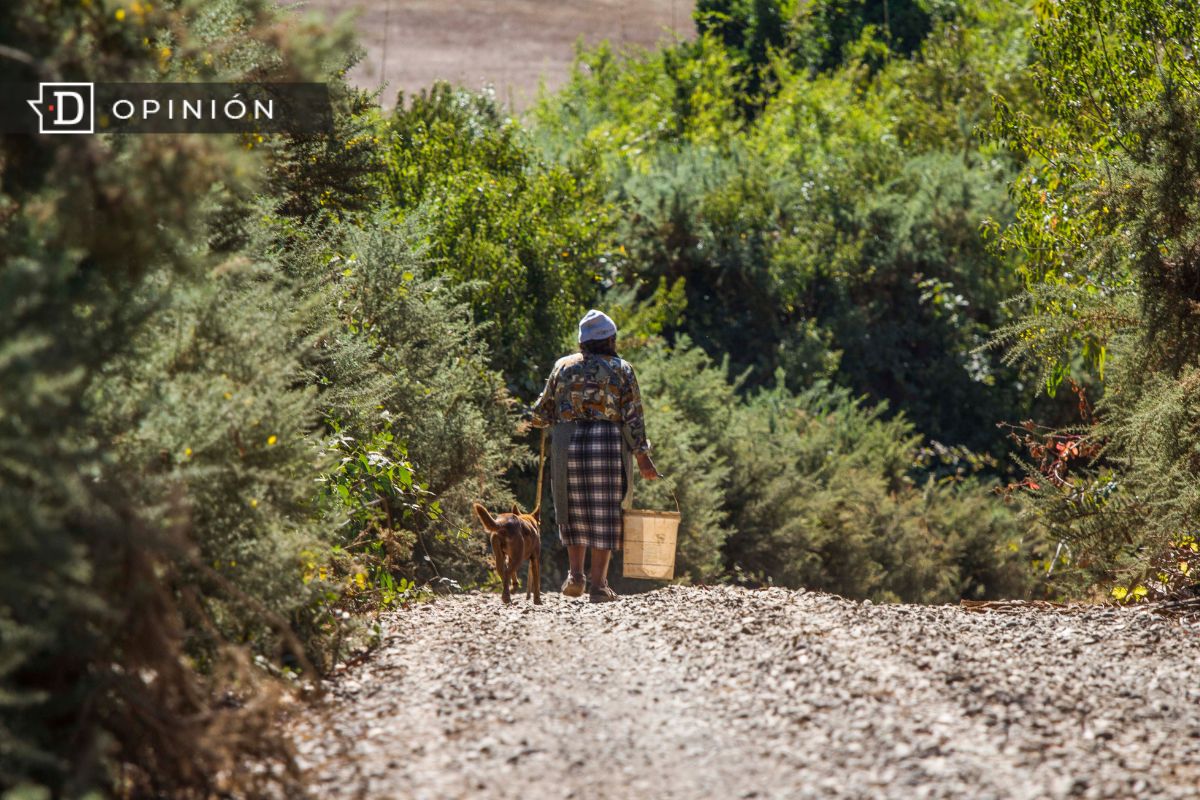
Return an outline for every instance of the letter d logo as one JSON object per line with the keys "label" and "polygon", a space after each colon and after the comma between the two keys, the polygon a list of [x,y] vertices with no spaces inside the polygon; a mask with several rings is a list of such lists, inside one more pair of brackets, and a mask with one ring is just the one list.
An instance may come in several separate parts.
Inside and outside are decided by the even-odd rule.
{"label": "letter d logo", "polygon": [[39,83],[39,99],[27,101],[39,118],[39,134],[89,134],[94,132],[94,85],[90,83],[60,83]]}

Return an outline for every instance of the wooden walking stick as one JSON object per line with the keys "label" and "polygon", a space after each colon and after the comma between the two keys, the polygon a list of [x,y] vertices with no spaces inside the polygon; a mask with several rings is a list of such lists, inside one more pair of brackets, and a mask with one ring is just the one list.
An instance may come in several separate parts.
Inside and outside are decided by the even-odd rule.
{"label": "wooden walking stick", "polygon": [[531,515],[540,519],[540,510],[542,501],[543,489],[543,480],[546,449],[546,443],[548,436],[548,429],[543,427],[541,435],[539,464],[537,484],[537,494],[535,506]]}

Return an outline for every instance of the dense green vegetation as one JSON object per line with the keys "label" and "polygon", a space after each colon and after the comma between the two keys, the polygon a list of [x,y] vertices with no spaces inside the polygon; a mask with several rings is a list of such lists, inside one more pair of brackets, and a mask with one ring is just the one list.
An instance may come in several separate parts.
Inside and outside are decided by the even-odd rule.
{"label": "dense green vegetation", "polygon": [[[1198,16],[1195,2],[1106,2],[1053,5],[1044,10],[1031,34],[1041,58],[1032,71],[1043,105],[1038,116],[1005,98],[995,134],[1014,150],[1031,156],[1013,188],[1017,217],[1003,232],[1003,247],[1023,255],[1022,270],[1029,284],[1022,317],[995,335],[1013,359],[1034,364],[1050,392],[1069,384],[1081,395],[1077,427],[1054,431],[1028,424],[1016,437],[1028,450],[1036,520],[1071,551],[1064,575],[1077,589],[1120,578],[1112,594],[1122,600],[1174,594],[1195,585],[1200,467],[1196,410],[1197,360],[1200,355],[1196,188],[1200,170],[1200,74],[1194,61]],[[1091,388],[1096,409],[1090,410],[1082,386]]]}
{"label": "dense green vegetation", "polygon": [[[798,585],[883,601],[1113,593],[1123,601],[1186,591],[1198,548],[1192,524],[1197,508],[1195,188],[1199,171],[1195,4],[1116,0],[1023,5],[996,1],[706,0],[697,4],[698,38],[651,52],[582,51],[568,85],[517,121],[487,97],[440,85],[387,111],[342,80],[353,48],[345,29],[302,20],[264,0],[71,5],[25,0],[0,9],[0,61],[20,79],[59,74],[75,80],[328,80],[335,91],[336,131],[327,137],[6,137],[0,140],[0,790],[5,797],[253,794],[268,782],[292,790],[289,749],[272,724],[281,685],[308,686],[373,635],[372,613],[432,593],[491,582],[483,539],[469,527],[469,501],[532,504],[536,440],[521,419],[555,358],[573,347],[574,322],[591,305],[609,309],[623,329],[619,347],[639,373],[662,481],[638,487],[639,502],[664,508],[675,490],[684,510],[678,579]],[[561,556],[549,535],[545,564]]]}

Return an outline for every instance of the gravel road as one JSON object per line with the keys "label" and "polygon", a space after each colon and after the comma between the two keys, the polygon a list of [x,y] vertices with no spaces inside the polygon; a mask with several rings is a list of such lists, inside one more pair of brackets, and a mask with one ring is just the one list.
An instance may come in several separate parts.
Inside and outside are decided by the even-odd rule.
{"label": "gravel road", "polygon": [[969,613],[954,606],[871,605],[803,591],[671,587],[602,606],[549,593],[538,608],[521,599],[504,608],[496,595],[472,594],[448,598],[386,617],[385,644],[367,660],[333,680],[328,700],[292,725],[316,797],[349,798],[701,798],[894,797],[1044,798],[1049,797],[1196,798],[1200,793],[1200,635],[1145,611],[1094,608],[1072,614],[1037,611]]}

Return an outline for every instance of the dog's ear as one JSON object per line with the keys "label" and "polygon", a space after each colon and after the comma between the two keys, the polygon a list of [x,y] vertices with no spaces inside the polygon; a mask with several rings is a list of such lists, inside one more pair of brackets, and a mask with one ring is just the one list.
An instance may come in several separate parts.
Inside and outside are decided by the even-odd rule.
{"label": "dog's ear", "polygon": [[473,503],[472,507],[476,515],[487,532],[494,532],[499,529],[499,525],[487,510],[480,503]]}
{"label": "dog's ear", "polygon": [[531,516],[540,526],[540,508],[535,509]]}
{"label": "dog's ear", "polygon": [[518,504],[514,502],[512,506],[511,513],[515,516],[520,516],[520,510]]}

